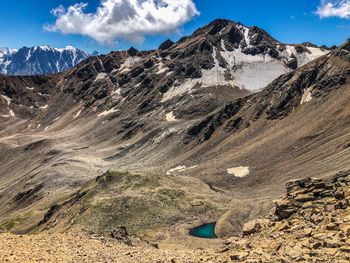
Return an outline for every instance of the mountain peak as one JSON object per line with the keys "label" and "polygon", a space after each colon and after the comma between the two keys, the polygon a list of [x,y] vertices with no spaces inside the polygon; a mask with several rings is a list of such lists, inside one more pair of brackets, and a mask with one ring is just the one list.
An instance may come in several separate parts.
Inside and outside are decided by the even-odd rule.
{"label": "mountain peak", "polygon": [[38,48],[42,50],[47,51],[52,49],[52,47],[48,45],[41,45],[43,46],[33,47],[30,49],[37,49]]}
{"label": "mountain peak", "polygon": [[76,48],[72,46],[68,45],[68,47],[67,45],[65,49],[68,50],[76,50]]}
{"label": "mountain peak", "polygon": [[97,56],[101,55],[101,53],[95,50],[91,53],[91,56]]}
{"label": "mountain peak", "polygon": [[136,48],[132,47],[130,47],[127,51],[128,55],[132,56],[136,56],[139,52]]}
{"label": "mountain peak", "polygon": [[169,39],[168,39],[162,43],[159,47],[160,50],[164,50],[168,49],[175,44],[174,42]]}

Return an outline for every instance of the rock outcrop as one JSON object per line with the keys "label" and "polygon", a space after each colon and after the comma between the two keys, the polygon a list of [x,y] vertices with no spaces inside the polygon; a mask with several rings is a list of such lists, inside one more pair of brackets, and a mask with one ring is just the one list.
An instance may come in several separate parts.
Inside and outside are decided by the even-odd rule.
{"label": "rock outcrop", "polygon": [[287,195],[282,199],[275,201],[275,207],[268,219],[257,219],[244,224],[242,236],[228,239],[221,251],[231,251],[231,260],[238,262],[349,262],[350,256],[350,171],[341,172],[326,180],[311,178],[290,181],[286,183]]}

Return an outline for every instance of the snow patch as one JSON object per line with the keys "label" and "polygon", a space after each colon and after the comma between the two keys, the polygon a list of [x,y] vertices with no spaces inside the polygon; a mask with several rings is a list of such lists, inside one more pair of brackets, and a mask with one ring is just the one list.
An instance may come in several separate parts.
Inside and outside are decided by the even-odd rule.
{"label": "snow patch", "polygon": [[158,65],[158,70],[156,74],[161,74],[168,71],[169,69],[169,68],[165,66],[161,61]]}
{"label": "snow patch", "polygon": [[173,112],[168,113],[166,115],[166,119],[168,122],[172,122],[176,121],[176,117],[174,116]]}
{"label": "snow patch", "polygon": [[318,58],[319,57],[320,57],[329,53],[329,51],[327,50],[323,50],[319,48],[312,47],[308,47],[309,51],[310,49],[311,54],[307,53],[306,54],[310,61]]}
{"label": "snow patch", "polygon": [[117,88],[119,89],[114,90],[112,94],[113,95],[119,95],[117,96],[121,95],[121,88]]}
{"label": "snow patch", "polygon": [[249,167],[234,167],[232,168],[228,168],[227,171],[228,174],[233,175],[236,177],[242,178],[248,175],[249,175],[250,172]]}
{"label": "snow patch", "polygon": [[138,57],[128,57],[125,62],[121,65],[120,69],[120,73],[128,72],[134,65],[142,60],[142,58]]}
{"label": "snow patch", "polygon": [[[265,87],[269,84],[275,79],[281,75],[289,72],[290,70],[286,67],[279,61],[275,59],[268,55],[247,55],[242,52],[241,48],[236,49],[233,51],[228,51],[225,46],[223,39],[221,43],[222,48],[221,55],[224,58],[228,65],[228,69],[233,77],[235,85],[243,89],[254,92],[258,91]],[[244,31],[247,36],[250,29]]]}
{"label": "snow patch", "polygon": [[209,70],[202,69],[202,77],[195,79],[187,79],[182,83],[175,82],[171,88],[163,95],[161,102],[164,102],[173,98],[180,95],[191,92],[193,88],[197,85],[201,85],[201,87],[222,86],[229,85],[234,86],[237,84],[232,80],[227,80],[225,76],[226,70],[225,68],[220,67],[219,62],[216,57],[217,50],[214,48],[212,56],[215,64],[213,68]]}
{"label": "snow patch", "polygon": [[58,121],[61,117],[62,116],[60,116],[56,117],[53,121],[54,122]]}
{"label": "snow patch", "polygon": [[99,114],[98,117],[105,116],[107,116],[108,115],[119,111],[119,109],[109,109],[111,110],[107,110]]}
{"label": "snow patch", "polygon": [[82,111],[83,110],[79,110],[73,117],[73,119],[76,119],[79,115],[80,117],[80,115]]}
{"label": "snow patch", "polygon": [[3,99],[7,102],[7,105],[10,105],[11,103],[11,99],[8,97],[4,95],[2,95]]}
{"label": "snow patch", "polygon": [[255,92],[259,91],[265,87],[269,84],[275,79],[281,75],[288,73],[290,70],[282,65],[281,63],[276,60],[276,61],[263,62],[242,64],[232,75],[236,82],[238,86],[242,89],[249,90],[247,91]]}
{"label": "snow patch", "polygon": [[164,102],[169,100],[177,96],[190,92],[195,85],[200,84],[201,84],[200,79],[186,79],[183,83],[179,83],[177,82],[165,93],[164,94],[162,99],[161,102]]}
{"label": "snow patch", "polygon": [[172,175],[176,173],[180,173],[187,170],[193,169],[199,166],[197,165],[190,167],[187,168],[187,167],[183,165],[184,166],[179,166],[171,169],[167,171],[166,175]]}
{"label": "snow patch", "polygon": [[39,108],[42,109],[47,109],[48,108],[48,104],[45,105]]}
{"label": "snow patch", "polygon": [[96,82],[96,81],[104,79],[107,75],[106,73],[98,73],[94,81]]}
{"label": "snow patch", "polygon": [[304,90],[301,100],[300,105],[301,105],[308,102],[312,100],[313,96],[312,95],[313,88],[311,87],[309,88],[308,88],[305,90]]}
{"label": "snow patch", "polygon": [[202,70],[202,77],[201,79],[202,87],[218,86],[222,86],[227,85],[235,86],[236,84],[235,82],[231,80],[227,80],[225,75],[226,69],[221,67],[220,66],[216,56],[218,51],[214,48],[212,56],[215,64],[213,68],[209,70]]}

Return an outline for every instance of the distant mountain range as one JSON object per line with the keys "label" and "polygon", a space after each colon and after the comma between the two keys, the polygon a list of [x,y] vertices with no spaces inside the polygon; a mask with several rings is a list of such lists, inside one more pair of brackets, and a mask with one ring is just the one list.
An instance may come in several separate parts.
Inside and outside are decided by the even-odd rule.
{"label": "distant mountain range", "polygon": [[25,47],[18,49],[0,48],[0,73],[10,75],[36,75],[51,74],[65,71],[75,66],[90,56],[99,55],[95,52],[90,54],[82,50],[69,46],[62,48],[55,48],[45,45],[47,46]]}

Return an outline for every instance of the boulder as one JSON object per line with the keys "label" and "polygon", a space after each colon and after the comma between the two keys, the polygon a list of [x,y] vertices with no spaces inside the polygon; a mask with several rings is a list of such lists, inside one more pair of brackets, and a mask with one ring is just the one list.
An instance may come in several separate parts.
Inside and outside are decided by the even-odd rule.
{"label": "boulder", "polygon": [[244,235],[248,235],[259,232],[259,231],[267,226],[269,222],[269,220],[265,219],[256,219],[244,224],[242,231]]}
{"label": "boulder", "polygon": [[312,194],[300,194],[302,195],[297,195],[295,198],[295,200],[299,202],[304,202],[302,203],[306,202],[311,201],[315,199]]}
{"label": "boulder", "polygon": [[125,227],[121,226],[111,231],[111,237],[123,243],[131,246],[132,244],[131,240],[130,239],[127,231]]}

